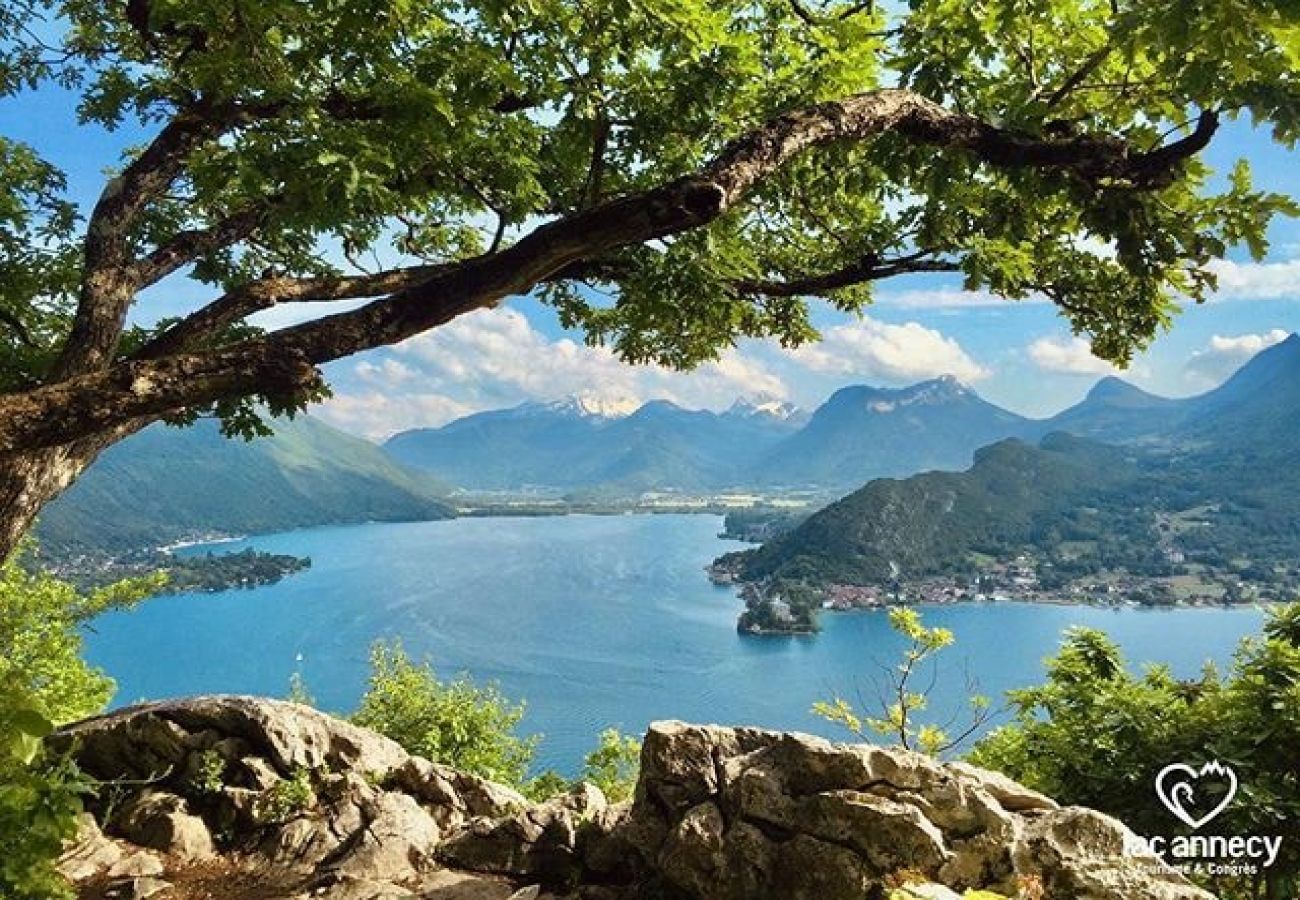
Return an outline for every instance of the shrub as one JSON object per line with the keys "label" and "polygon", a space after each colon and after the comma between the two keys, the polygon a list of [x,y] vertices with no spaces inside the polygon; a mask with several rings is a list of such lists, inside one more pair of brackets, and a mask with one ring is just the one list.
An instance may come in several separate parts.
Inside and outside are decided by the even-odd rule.
{"label": "shrub", "polygon": [[639,771],[641,744],[637,739],[624,736],[616,729],[607,729],[601,733],[597,747],[585,757],[582,779],[597,785],[611,802],[620,802],[630,799],[634,792]]}
{"label": "shrub", "polygon": [[81,796],[88,788],[87,782],[67,759],[50,756],[43,747],[43,739],[54,726],[28,697],[24,697],[13,685],[0,684],[0,896],[12,900],[31,900],[70,897],[72,892],[53,866],[64,842],[76,833],[76,815],[82,810]]}
{"label": "shrub", "polygon": [[[887,698],[879,716],[872,716],[855,709],[848,701],[840,697],[814,703],[812,713],[843,727],[858,738],[865,738],[872,733],[896,739],[901,747],[937,756],[956,747],[978,731],[990,717],[989,699],[973,691],[974,682],[967,682],[971,715],[959,733],[952,734],[940,725],[922,721],[937,674],[935,657],[955,642],[954,635],[949,629],[925,626],[920,614],[912,608],[896,607],[889,612],[890,627],[908,641],[900,665],[888,671],[883,684],[877,685],[881,698]],[[921,691],[914,689],[918,682],[930,685]]]}
{"label": "shrub", "polygon": [[17,556],[0,564],[0,684],[8,684],[23,695],[50,721],[61,724],[101,712],[113,694],[114,684],[103,672],[88,665],[81,657],[82,641],[80,625],[107,610],[131,606],[166,584],[163,575],[125,580],[86,594],[48,574],[29,572]]}
{"label": "shrub", "polygon": [[315,797],[308,770],[301,768],[296,769],[290,778],[280,780],[262,792],[257,799],[254,809],[254,816],[261,824],[276,824],[285,822],[307,809],[313,804]]}
{"label": "shrub", "polygon": [[115,688],[111,679],[82,660],[80,624],[104,611],[133,604],[162,585],[162,577],[133,578],[87,594],[47,574],[29,572],[17,555],[0,563],[0,897],[15,900],[68,896],[70,891],[53,866],[64,841],[75,834],[77,814],[81,811],[81,797],[92,787],[68,759],[52,756],[43,748],[43,738],[57,725],[102,711]]}
{"label": "shrub", "polygon": [[463,676],[449,682],[440,681],[429,664],[412,662],[399,643],[379,643],[371,650],[371,672],[367,690],[351,721],[390,737],[412,753],[496,781],[517,786],[523,785],[537,744],[537,737],[521,738],[514,733],[526,707],[510,702],[495,685],[478,686]]}
{"label": "shrub", "polygon": [[1157,799],[1153,783],[1162,768],[1172,763],[1201,764],[1216,760],[1233,769],[1240,786],[1239,797],[1213,820],[1217,832],[1232,835],[1278,835],[1285,838],[1278,860],[1257,877],[1224,875],[1206,881],[1223,898],[1287,898],[1300,896],[1300,797],[1297,791],[1296,747],[1300,745],[1300,606],[1292,605],[1271,613],[1261,636],[1243,641],[1226,676],[1209,665],[1196,680],[1179,680],[1164,666],[1151,667],[1141,674],[1130,673],[1117,646],[1098,630],[1072,629],[1058,655],[1049,661],[1047,683],[1011,693],[1016,719],[979,741],[970,759],[977,764],[998,770],[1065,803],[1089,806],[1118,817],[1141,834],[1170,836],[1184,832]]}

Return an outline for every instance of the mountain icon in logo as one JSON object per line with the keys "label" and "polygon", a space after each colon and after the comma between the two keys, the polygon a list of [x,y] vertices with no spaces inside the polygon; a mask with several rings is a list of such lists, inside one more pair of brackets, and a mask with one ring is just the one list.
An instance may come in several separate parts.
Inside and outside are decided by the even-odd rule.
{"label": "mountain icon in logo", "polygon": [[[1183,763],[1170,764],[1160,771],[1154,781],[1157,795],[1170,812],[1195,831],[1214,819],[1228,807],[1237,792],[1238,782],[1234,770],[1216,760],[1202,765],[1199,771]],[[1217,796],[1217,803],[1198,815]]]}

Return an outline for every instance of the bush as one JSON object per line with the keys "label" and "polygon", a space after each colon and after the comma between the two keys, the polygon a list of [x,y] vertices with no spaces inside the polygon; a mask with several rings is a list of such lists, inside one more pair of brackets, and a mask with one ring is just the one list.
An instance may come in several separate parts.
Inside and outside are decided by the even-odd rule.
{"label": "bush", "polygon": [[49,720],[59,725],[100,712],[114,693],[114,683],[101,671],[88,665],[81,657],[82,643],[80,625],[107,610],[131,606],[165,585],[165,576],[152,576],[126,580],[82,595],[75,587],[44,573],[29,573],[18,557],[0,563],[0,684],[7,684],[28,699]]}
{"label": "bush", "polygon": [[598,747],[585,757],[582,779],[597,785],[611,802],[620,802],[630,799],[634,792],[639,772],[641,744],[637,739],[624,736],[616,729],[608,729],[600,733]]}
{"label": "bush", "polygon": [[300,767],[295,770],[290,778],[280,780],[265,790],[258,796],[254,809],[254,817],[260,824],[278,824],[286,822],[313,805],[315,798],[309,771]]}
{"label": "bush", "polygon": [[448,682],[440,681],[429,664],[412,662],[399,643],[379,643],[371,650],[371,672],[367,690],[351,721],[390,737],[412,753],[496,781],[522,787],[538,738],[520,738],[513,732],[525,713],[524,705],[511,703],[494,684],[481,688],[464,677]]}
{"label": "bush", "polygon": [[0,897],[16,899],[66,897],[70,891],[53,866],[64,841],[74,835],[82,796],[92,787],[68,759],[50,756],[43,747],[43,738],[57,725],[102,711],[115,688],[111,679],[82,660],[80,625],[100,612],[133,604],[163,585],[160,577],[135,578],[86,594],[47,574],[29,572],[16,556],[0,563]]}
{"label": "bush", "polygon": [[571,781],[553,770],[547,770],[523,784],[520,791],[533,801],[543,801],[567,792],[581,782],[589,782],[597,786],[611,802],[622,802],[632,798],[638,778],[641,747],[640,740],[622,735],[619,730],[610,728],[600,734],[597,747],[585,756],[583,768],[578,779]]}
{"label": "bush", "polygon": [[52,757],[43,748],[43,739],[54,727],[29,697],[25,697],[12,685],[0,685],[0,896],[12,900],[30,900],[71,897],[71,889],[53,867],[64,841],[75,835],[77,814],[81,811],[81,796],[89,786],[68,759]]}
{"label": "bush", "polygon": [[1244,640],[1226,677],[1208,665],[1199,678],[1183,682],[1159,665],[1137,676],[1129,671],[1117,646],[1099,631],[1072,629],[1057,657],[1049,661],[1046,684],[1010,693],[1017,714],[1014,722],[991,733],[976,746],[970,761],[1000,771],[1063,802],[1089,806],[1118,817],[1141,834],[1170,836],[1181,832],[1155,796],[1154,779],[1170,763],[1201,764],[1216,760],[1234,769],[1240,788],[1237,799],[1214,820],[1215,831],[1227,834],[1284,836],[1278,861],[1255,877],[1226,875],[1207,882],[1223,898],[1288,898],[1300,896],[1300,793],[1297,789],[1296,747],[1300,745],[1300,607],[1293,605],[1271,613],[1261,637]]}
{"label": "bush", "polygon": [[[889,622],[892,629],[908,641],[901,661],[894,669],[887,669],[884,679],[876,685],[882,704],[879,716],[873,716],[854,708],[850,702],[840,697],[813,703],[812,712],[825,720],[838,724],[859,739],[865,739],[873,734],[896,739],[902,748],[938,756],[958,746],[980,730],[990,715],[989,700],[982,695],[973,692],[976,684],[968,679],[970,715],[959,732],[952,734],[942,725],[921,721],[929,706],[929,694],[937,679],[936,656],[954,643],[955,637],[949,629],[925,626],[920,613],[909,607],[895,607],[889,611]],[[926,685],[922,690],[913,690],[918,683]]]}

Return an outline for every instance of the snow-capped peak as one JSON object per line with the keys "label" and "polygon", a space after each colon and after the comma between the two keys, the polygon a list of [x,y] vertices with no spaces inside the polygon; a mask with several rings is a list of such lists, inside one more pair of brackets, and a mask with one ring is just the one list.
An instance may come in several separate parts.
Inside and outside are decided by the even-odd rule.
{"label": "snow-capped peak", "polygon": [[867,406],[872,412],[886,414],[908,406],[940,404],[971,395],[972,391],[952,375],[945,375],[893,391],[874,392],[867,400]]}
{"label": "snow-capped peak", "polygon": [[799,408],[790,402],[770,394],[759,394],[751,396],[738,398],[728,410],[729,414],[748,417],[767,416],[781,420],[787,420],[799,414]]}
{"label": "snow-capped peak", "polygon": [[590,393],[583,393],[546,404],[546,408],[552,411],[586,417],[605,418],[611,419],[627,417],[641,407],[640,401],[629,397],[607,396]]}

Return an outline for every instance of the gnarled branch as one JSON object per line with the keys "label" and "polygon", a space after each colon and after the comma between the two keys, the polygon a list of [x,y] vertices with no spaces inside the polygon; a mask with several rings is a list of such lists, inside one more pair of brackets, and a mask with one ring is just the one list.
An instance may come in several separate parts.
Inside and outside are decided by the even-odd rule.
{"label": "gnarled branch", "polygon": [[992,166],[1059,170],[1092,183],[1120,182],[1141,191],[1169,184],[1182,162],[1204,148],[1218,127],[1217,115],[1205,111],[1188,137],[1151,151],[1140,152],[1113,136],[1088,136],[1046,139],[1003,129],[946,108],[908,90],[886,89],[803,109],[778,117],[735,140],[698,173],[640,193],[614,199],[541,226],[506,249],[447,266],[366,305],[217,350],[126,362],[103,371],[0,399],[0,453],[65,443],[130,419],[256,391],[301,390],[315,382],[313,366],[363,350],[396,342],[528,290],[570,267],[626,247],[706,225],[743,200],[754,186],[811,148],[841,141],[862,141],[890,131],[922,143],[963,151]]}

